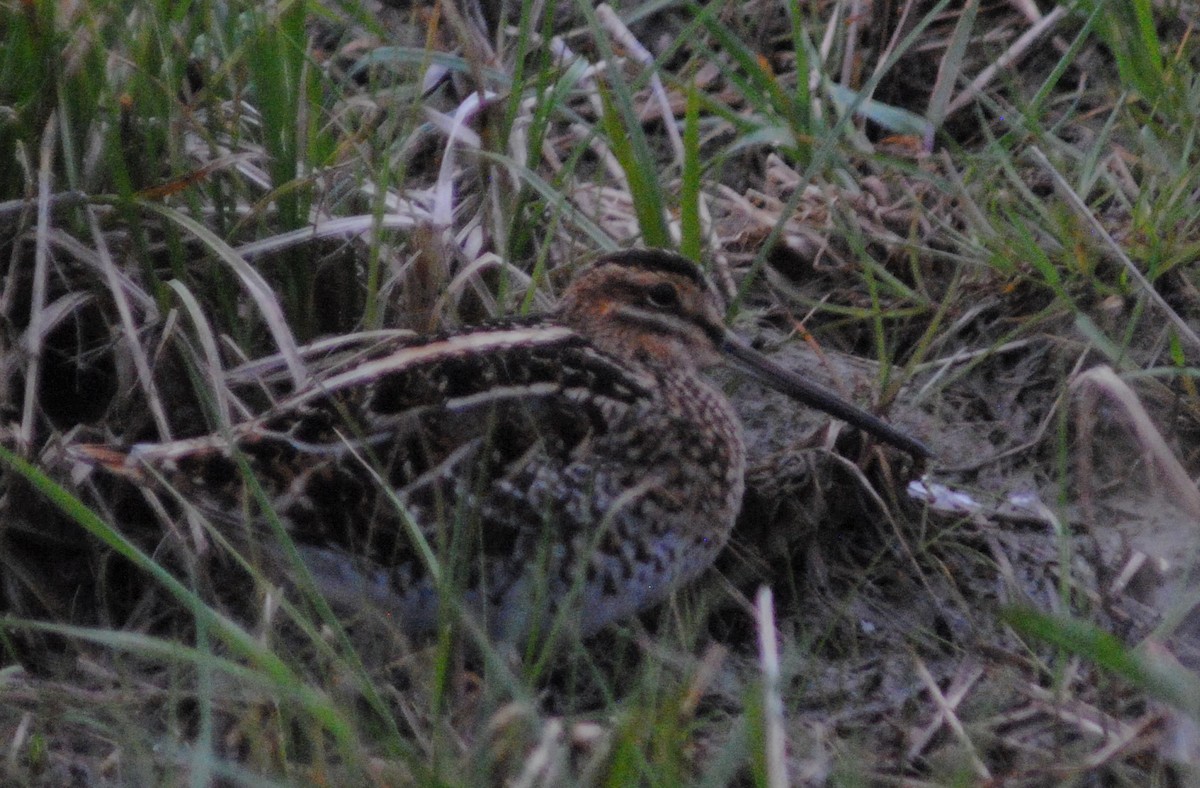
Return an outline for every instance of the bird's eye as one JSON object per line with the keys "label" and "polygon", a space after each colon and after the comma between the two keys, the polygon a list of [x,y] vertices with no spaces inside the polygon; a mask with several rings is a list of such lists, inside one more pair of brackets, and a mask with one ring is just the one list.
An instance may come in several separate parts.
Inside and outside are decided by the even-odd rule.
{"label": "bird's eye", "polygon": [[652,306],[660,308],[671,308],[679,305],[679,298],[678,293],[675,287],[669,283],[661,282],[651,287],[647,292],[647,301]]}

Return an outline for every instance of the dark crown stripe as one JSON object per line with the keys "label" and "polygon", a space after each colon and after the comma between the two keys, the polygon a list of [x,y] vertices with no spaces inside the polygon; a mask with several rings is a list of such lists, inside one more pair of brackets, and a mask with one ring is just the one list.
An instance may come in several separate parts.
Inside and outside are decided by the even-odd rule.
{"label": "dark crown stripe", "polygon": [[599,259],[595,265],[613,264],[631,268],[669,273],[681,276],[701,286],[706,286],[705,277],[695,263],[677,254],[660,249],[634,249],[609,254]]}

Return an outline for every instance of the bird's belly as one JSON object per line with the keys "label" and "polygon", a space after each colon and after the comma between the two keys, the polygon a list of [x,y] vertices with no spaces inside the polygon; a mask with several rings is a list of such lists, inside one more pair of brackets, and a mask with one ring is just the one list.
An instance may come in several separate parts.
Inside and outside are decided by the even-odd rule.
{"label": "bird's belly", "polygon": [[[644,538],[637,545],[631,540],[597,540],[587,545],[577,543],[571,550],[559,543],[513,561],[491,561],[489,574],[464,583],[447,582],[444,592],[426,569],[411,560],[400,566],[383,566],[336,549],[301,546],[300,551],[321,592],[336,607],[346,610],[373,610],[414,638],[429,634],[459,613],[470,616],[494,639],[512,642],[565,629],[586,637],[608,625],[653,606],[708,568],[724,545],[727,528],[719,528],[710,536],[686,534],[672,528]],[[455,570],[447,563],[440,568],[454,576]],[[460,555],[458,561],[479,560]]]}

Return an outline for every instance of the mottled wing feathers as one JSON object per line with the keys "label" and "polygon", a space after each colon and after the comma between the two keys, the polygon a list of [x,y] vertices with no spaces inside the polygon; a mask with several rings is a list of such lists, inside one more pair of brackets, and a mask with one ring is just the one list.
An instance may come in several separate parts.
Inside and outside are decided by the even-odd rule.
{"label": "mottled wing feathers", "polygon": [[564,488],[573,482],[563,477],[585,446],[635,414],[650,395],[651,381],[642,380],[569,329],[552,323],[515,321],[388,348],[388,352],[331,375],[255,420],[235,427],[232,434],[135,447],[125,456],[104,447],[79,447],[94,462],[144,482],[159,476],[210,513],[240,519],[247,503],[243,478],[230,444],[237,447],[297,542],[366,558],[381,567],[404,567],[414,553],[394,499],[379,489],[384,481],[435,547],[445,539],[443,526],[470,511],[484,551],[499,554],[541,529],[549,512],[539,511],[552,496],[528,496],[525,487]]}

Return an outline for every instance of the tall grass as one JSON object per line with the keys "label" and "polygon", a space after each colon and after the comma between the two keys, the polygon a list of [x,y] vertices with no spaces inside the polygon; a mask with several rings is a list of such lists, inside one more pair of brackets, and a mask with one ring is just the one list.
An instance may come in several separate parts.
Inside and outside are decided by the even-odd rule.
{"label": "tall grass", "polygon": [[[1151,3],[1088,2],[1035,19],[977,3],[904,7],[905,18],[863,18],[860,4],[652,2],[635,7],[510,2],[501,25],[474,32],[466,3],[374,11],[344,3],[26,3],[0,5],[0,253],[5,422],[0,594],[31,586],[39,602],[0,617],[3,780],[48,785],[74,767],[117,783],[352,784],[703,784],[952,779],[975,767],[1044,777],[1091,770],[1131,782],[1163,773],[1162,750],[1124,750],[1058,718],[1057,751],[1035,733],[1014,743],[1017,713],[997,699],[1054,677],[1107,719],[1128,719],[1143,698],[1166,699],[1193,715],[1194,677],[1103,628],[1120,622],[1095,587],[1109,567],[1080,546],[1070,527],[1083,467],[1070,420],[1072,373],[1099,357],[1136,381],[1188,437],[1194,432],[1199,90],[1193,31]],[[870,359],[869,371],[837,382],[902,413],[924,407],[931,434],[946,433],[943,478],[984,495],[989,472],[1038,483],[1054,517],[1035,520],[1053,549],[1028,566],[1004,517],[912,513],[888,464],[826,460],[812,476],[795,471],[796,442],[759,462],[774,473],[741,530],[762,540],[736,546],[718,572],[653,613],[589,640],[497,646],[448,607],[444,628],[428,645],[361,632],[327,606],[294,550],[287,589],[237,551],[222,552],[215,524],[195,529],[250,576],[240,620],[194,566],[136,530],[102,483],[75,478],[62,446],[78,442],[131,442],[230,429],[313,375],[318,336],[347,335],[348,356],[389,325],[437,328],[549,305],[568,268],[599,251],[638,244],[676,247],[702,261],[731,300],[730,319],[789,348],[798,337],[835,371],[840,352]],[[70,655],[70,670],[47,679],[13,666],[35,641]],[[96,601],[71,592],[55,607],[67,555],[84,563]],[[10,545],[47,538],[65,556],[57,578]],[[125,621],[98,612],[120,595],[123,566],[144,594]],[[232,372],[245,360],[275,355],[263,386],[247,395]],[[747,598],[762,582],[776,586],[778,621],[755,619]],[[768,677],[756,634],[778,626],[782,664]],[[1011,598],[1055,611],[1001,617]],[[916,664],[936,672],[942,699],[919,680]],[[193,527],[167,516],[153,522],[165,535]],[[786,765],[770,741],[784,726]],[[90,400],[103,416],[71,417]],[[1078,667],[1079,654],[1117,678]],[[277,521],[273,545],[291,544]]]}

